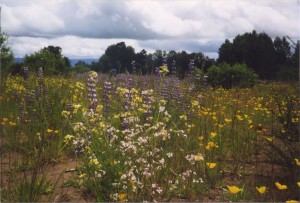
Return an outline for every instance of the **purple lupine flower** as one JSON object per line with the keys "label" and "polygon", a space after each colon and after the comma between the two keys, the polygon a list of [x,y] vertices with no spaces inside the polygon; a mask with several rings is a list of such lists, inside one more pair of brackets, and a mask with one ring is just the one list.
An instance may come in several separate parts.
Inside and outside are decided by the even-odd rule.
{"label": "purple lupine flower", "polygon": [[132,60],[131,64],[132,66],[132,75],[136,75],[137,71],[136,73],[136,67],[135,60]]}
{"label": "purple lupine flower", "polygon": [[168,101],[169,99],[169,92],[171,88],[171,83],[169,82],[171,82],[169,78],[164,78],[164,82],[161,87],[161,96],[164,100]]}
{"label": "purple lupine flower", "polygon": [[194,64],[194,59],[190,59],[188,66],[189,66],[188,69],[188,73],[189,75],[193,75],[195,69]]}
{"label": "purple lupine flower", "polygon": [[176,67],[176,61],[174,60],[173,59],[172,64],[170,70],[170,74],[174,76],[178,75],[177,74],[176,70],[177,72]]}
{"label": "purple lupine flower", "polygon": [[25,124],[26,120],[25,116],[25,112],[24,105],[21,103],[19,106],[19,120],[20,124]]}
{"label": "purple lupine flower", "polygon": [[43,84],[44,82],[44,78],[43,69],[40,67],[38,70],[38,80],[40,84]]}
{"label": "purple lupine flower", "polygon": [[90,71],[88,75],[88,78],[86,86],[87,86],[88,92],[88,98],[90,102],[89,109],[94,111],[94,113],[97,107],[98,103],[98,102],[96,90],[96,84],[98,81],[98,74],[94,71]]}
{"label": "purple lupine flower", "polygon": [[103,105],[103,112],[104,116],[108,116],[109,114],[110,108],[110,104],[111,102],[109,97],[111,96],[112,92],[112,83],[110,82],[105,82],[104,85],[102,97]]}
{"label": "purple lupine flower", "polygon": [[167,57],[168,56],[164,55],[162,61],[162,65],[164,66],[168,66],[167,61]]}
{"label": "purple lupine flower", "polygon": [[26,80],[28,79],[28,67],[24,67],[23,77],[25,81]]}
{"label": "purple lupine flower", "polygon": [[30,90],[32,91],[27,90],[25,96],[25,101],[27,106],[33,106],[34,104],[35,90]]}
{"label": "purple lupine flower", "polygon": [[145,122],[146,123],[150,124],[151,120],[149,119],[152,115],[153,111],[152,113],[152,94],[153,90],[144,90],[146,91],[142,91],[142,101],[143,103],[146,107],[147,108],[144,116]]}
{"label": "purple lupine flower", "polygon": [[117,75],[117,70],[115,69],[111,69],[111,75],[112,77],[116,77]]}
{"label": "purple lupine flower", "polygon": [[75,153],[78,154],[83,154],[85,145],[85,140],[81,138],[76,137],[73,142],[74,146],[75,145],[74,149],[75,147]]}

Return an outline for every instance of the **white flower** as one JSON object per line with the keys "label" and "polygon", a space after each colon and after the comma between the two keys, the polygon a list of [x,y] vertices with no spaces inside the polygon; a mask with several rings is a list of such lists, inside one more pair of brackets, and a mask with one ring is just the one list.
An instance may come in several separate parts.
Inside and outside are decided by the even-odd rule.
{"label": "white flower", "polygon": [[159,112],[163,112],[165,109],[165,107],[164,106],[160,106],[159,108]]}
{"label": "white flower", "polygon": [[169,158],[173,157],[173,153],[171,152],[170,152],[166,154],[168,157]]}

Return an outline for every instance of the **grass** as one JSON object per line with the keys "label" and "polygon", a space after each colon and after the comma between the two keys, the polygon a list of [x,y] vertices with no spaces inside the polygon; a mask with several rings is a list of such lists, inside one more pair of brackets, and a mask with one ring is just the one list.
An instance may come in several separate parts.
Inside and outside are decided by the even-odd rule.
{"label": "grass", "polygon": [[[28,79],[12,76],[6,78],[2,81],[0,102],[1,136],[1,201],[47,201],[72,200],[71,195],[67,198],[65,190],[77,188],[81,197],[93,201],[273,201],[299,200],[299,162],[299,119],[300,111],[299,88],[298,84],[284,83],[261,83],[251,88],[226,90],[221,88],[213,89],[203,85],[198,81],[190,78],[180,81],[173,77],[162,76],[101,75],[92,72],[88,75],[74,76],[70,78],[34,76],[30,75]],[[50,168],[62,164],[67,167],[70,159],[79,163],[72,171],[73,175],[60,184],[56,181],[52,181]],[[277,188],[276,182],[285,185],[287,189]],[[60,173],[67,173],[64,167]],[[266,190],[256,189],[265,186]],[[62,176],[56,176],[57,181]]]}

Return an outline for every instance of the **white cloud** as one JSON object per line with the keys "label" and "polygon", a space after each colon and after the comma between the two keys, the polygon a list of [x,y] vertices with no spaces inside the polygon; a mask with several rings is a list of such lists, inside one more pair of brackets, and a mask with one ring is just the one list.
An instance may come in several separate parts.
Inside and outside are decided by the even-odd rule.
{"label": "white cloud", "polygon": [[109,45],[122,41],[138,50],[145,49],[149,52],[156,49],[180,51],[184,49],[188,51],[201,51],[205,53],[217,53],[219,46],[227,39],[232,39],[237,35],[254,30],[268,33],[271,37],[288,35],[293,39],[299,39],[299,5],[297,0],[255,0],[245,0],[241,1],[235,0],[171,0],[167,1],[149,0],[140,1],[136,0],[103,0],[99,1],[93,0],[3,0],[0,4],[2,8],[3,24],[3,30],[10,35],[10,44],[17,57],[36,51],[48,45],[54,45],[62,47],[63,53],[70,57],[88,57],[98,58]]}
{"label": "white cloud", "polygon": [[50,45],[62,47],[62,54],[68,57],[73,58],[94,58],[98,59],[105,51],[106,48],[110,45],[115,44],[121,41],[126,42],[126,45],[134,47],[137,51],[141,50],[137,41],[129,39],[104,39],[86,38],[82,38],[75,36],[62,36],[64,37],[53,38],[43,39],[45,38],[29,37],[11,37],[8,44],[12,47],[13,51],[17,57],[22,57],[24,52],[30,54],[37,52],[42,48]]}

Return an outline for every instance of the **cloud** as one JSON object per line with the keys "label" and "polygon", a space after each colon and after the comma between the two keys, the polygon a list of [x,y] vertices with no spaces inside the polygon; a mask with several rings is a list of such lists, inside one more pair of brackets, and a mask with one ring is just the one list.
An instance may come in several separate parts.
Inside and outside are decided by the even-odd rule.
{"label": "cloud", "polygon": [[47,45],[55,45],[63,48],[63,53],[69,57],[94,57],[99,58],[106,48],[113,43],[124,41],[127,45],[131,45],[137,50],[144,49],[148,51],[157,49],[182,51],[199,51],[212,54],[217,52],[220,45],[227,39],[233,39],[236,35],[255,30],[259,32],[265,32],[273,38],[277,36],[289,36],[293,39],[299,39],[299,4],[297,0],[267,0],[261,1],[245,0],[241,1],[235,0],[205,0],[201,1],[193,0],[171,0],[167,1],[149,0],[103,0],[99,1],[93,0],[2,0],[1,4],[3,20],[3,30],[10,35],[10,44],[14,52],[19,56],[36,51]]}
{"label": "cloud", "polygon": [[[98,58],[104,53],[106,48],[110,45],[115,44],[121,41],[126,42],[126,45],[134,47],[139,47],[139,43],[135,40],[125,39],[103,39],[87,38],[83,38],[75,36],[62,36],[64,37],[50,38],[24,37],[10,37],[9,44],[14,48],[14,52],[17,57],[22,57],[24,52],[28,54],[31,54],[38,51],[42,48],[51,45],[56,46],[60,46],[62,49],[62,54],[71,58]],[[137,51],[141,50],[143,48],[139,48]]]}

